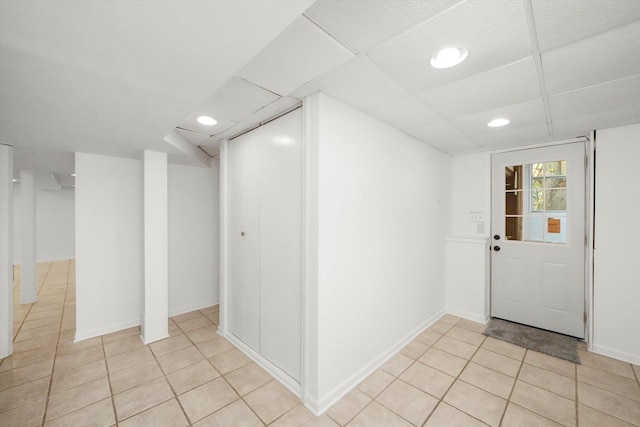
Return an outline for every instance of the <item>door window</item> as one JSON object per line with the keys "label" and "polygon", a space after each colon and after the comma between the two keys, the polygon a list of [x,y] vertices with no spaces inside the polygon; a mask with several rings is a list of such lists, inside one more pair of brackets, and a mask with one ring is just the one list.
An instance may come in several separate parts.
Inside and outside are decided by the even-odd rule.
{"label": "door window", "polygon": [[567,163],[565,159],[556,161],[509,166],[505,167],[505,238],[509,240],[561,244],[566,244],[567,181],[566,176]]}

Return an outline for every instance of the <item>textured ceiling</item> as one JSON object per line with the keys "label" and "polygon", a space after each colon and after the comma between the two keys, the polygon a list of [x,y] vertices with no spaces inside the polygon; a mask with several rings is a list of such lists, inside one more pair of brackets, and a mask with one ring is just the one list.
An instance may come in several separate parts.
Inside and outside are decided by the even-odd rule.
{"label": "textured ceiling", "polygon": [[[570,138],[598,129],[640,121],[640,0],[319,0],[314,3],[294,1],[72,2],[66,1],[14,2],[0,1],[0,142],[33,148],[133,156],[144,148],[165,151],[180,160],[180,152],[161,139],[176,127],[176,134],[214,156],[221,140],[243,132],[296,105],[307,95],[320,90],[442,150],[454,154]],[[452,69],[433,69],[428,62],[437,50],[450,44],[467,48],[469,59]],[[219,123],[211,128],[200,125],[194,119],[201,114],[214,115]],[[512,122],[504,128],[488,128],[486,122],[501,115]]]}

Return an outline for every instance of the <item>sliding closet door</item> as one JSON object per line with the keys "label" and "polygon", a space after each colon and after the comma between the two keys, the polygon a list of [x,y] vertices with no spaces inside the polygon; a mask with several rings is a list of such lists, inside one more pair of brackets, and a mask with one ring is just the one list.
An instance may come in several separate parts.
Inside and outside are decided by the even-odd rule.
{"label": "sliding closet door", "polygon": [[259,352],[259,339],[260,327],[259,323],[260,267],[260,253],[259,248],[260,240],[259,211],[260,155],[251,139],[238,138],[229,144],[228,193],[228,204],[229,220],[228,239],[229,245],[228,268],[229,279],[228,298],[229,331],[254,350]]}
{"label": "sliding closet door", "polygon": [[301,140],[302,136],[302,110],[298,109],[264,126],[264,137],[261,161],[262,177],[260,184],[260,329],[261,354],[296,380],[300,381],[301,358],[301,284],[302,160]]}

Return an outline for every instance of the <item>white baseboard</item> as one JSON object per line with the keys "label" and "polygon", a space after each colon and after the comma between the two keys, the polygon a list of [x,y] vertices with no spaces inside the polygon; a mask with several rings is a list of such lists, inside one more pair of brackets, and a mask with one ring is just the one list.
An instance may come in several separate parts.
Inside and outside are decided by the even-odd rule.
{"label": "white baseboard", "polygon": [[140,319],[136,319],[125,322],[107,327],[81,332],[76,332],[74,342],[77,342],[96,337],[104,335],[140,325],[142,323]]}
{"label": "white baseboard", "polygon": [[319,398],[314,396],[305,396],[304,404],[314,415],[319,416],[321,415],[339,400],[356,387],[360,383],[379,368],[392,357],[408,344],[417,336],[443,316],[445,312],[441,310],[423,322],[399,340],[393,345],[384,351],[325,395]]}
{"label": "white baseboard", "polygon": [[198,310],[210,307],[219,304],[219,300],[215,300],[206,300],[190,306],[176,308],[169,310],[169,317],[175,316],[189,312]]}
{"label": "white baseboard", "polygon": [[483,316],[477,314],[464,312],[463,311],[459,311],[455,309],[447,308],[445,313],[452,315],[476,322],[478,323],[487,324],[489,320],[489,317]]}
{"label": "white baseboard", "polygon": [[640,355],[636,355],[620,351],[596,344],[593,344],[591,352],[609,357],[625,362],[637,365],[640,365]]}

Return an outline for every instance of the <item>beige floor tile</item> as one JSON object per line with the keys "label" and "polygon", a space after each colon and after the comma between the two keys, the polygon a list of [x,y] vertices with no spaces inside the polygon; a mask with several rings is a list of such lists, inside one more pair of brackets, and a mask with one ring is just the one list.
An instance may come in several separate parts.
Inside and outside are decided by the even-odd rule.
{"label": "beige floor tile", "polygon": [[117,418],[119,422],[141,412],[168,400],[175,397],[169,386],[165,378],[159,378],[130,389],[113,396],[116,413]]}
{"label": "beige floor tile", "polygon": [[155,356],[158,357],[189,347],[193,344],[191,342],[183,333],[152,343],[149,345]]}
{"label": "beige floor tile", "polygon": [[515,378],[517,375],[520,368],[521,362],[500,354],[480,348],[470,361],[497,371]]}
{"label": "beige floor tile", "polygon": [[164,376],[156,360],[152,359],[148,361],[114,373],[110,372],[109,374],[112,391],[113,394],[117,394],[132,388]]}
{"label": "beige floor tile", "polygon": [[188,426],[189,423],[176,399],[174,398],[144,411],[125,420],[119,423],[119,427],[161,426],[182,427]]}
{"label": "beige floor tile", "polygon": [[432,345],[440,339],[443,335],[440,333],[435,332],[429,329],[427,329],[420,334],[414,339],[430,346]]}
{"label": "beige floor tile", "polygon": [[640,425],[640,405],[638,402],[578,381],[578,395],[579,403],[590,407],[604,413],[620,419],[632,424]]}
{"label": "beige floor tile", "polygon": [[496,339],[492,337],[488,337],[483,343],[481,347],[485,349],[514,359],[520,361],[522,361],[526,353],[526,349],[524,348],[508,342]]}
{"label": "beige floor tile", "polygon": [[441,401],[436,409],[426,422],[425,427],[449,427],[453,426],[468,427],[486,427],[486,424],[455,408]]}
{"label": "beige floor tile", "polygon": [[447,332],[446,336],[453,338],[466,343],[470,344],[474,346],[480,346],[484,341],[487,337],[479,333],[473,332],[457,326],[455,326]]}
{"label": "beige floor tile", "polygon": [[528,350],[524,359],[525,363],[527,363],[574,379],[576,378],[576,368],[574,363],[548,355],[530,350]]}
{"label": "beige floor tile", "polygon": [[19,341],[14,342],[13,349],[15,353],[27,351],[40,348],[50,348],[51,346],[55,347],[59,337],[55,334],[45,336],[27,340]]}
{"label": "beige floor tile", "polygon": [[462,373],[459,378],[468,383],[498,396],[505,399],[509,398],[515,382],[514,378],[477,364],[470,362]]}
{"label": "beige floor tile", "polygon": [[110,375],[114,373],[155,359],[151,351],[147,345],[143,347],[139,348],[107,358],[107,364]]}
{"label": "beige floor tile", "polygon": [[130,336],[134,335],[141,336],[141,331],[139,326],[133,327],[118,331],[102,336],[102,340],[104,344],[124,338]]}
{"label": "beige floor tile", "polygon": [[380,403],[416,426],[421,426],[434,409],[438,402],[438,400],[424,392],[400,380],[396,380],[377,397],[376,401]]}
{"label": "beige floor tile", "polygon": [[195,346],[191,346],[159,357],[157,359],[165,375],[167,374],[205,359]]}
{"label": "beige floor tile", "polygon": [[49,326],[53,324],[59,325],[60,322],[57,320],[53,320],[49,318],[41,318],[43,319],[38,319],[26,321],[22,324],[22,330],[28,330],[41,327],[45,327]]}
{"label": "beige floor tile", "polygon": [[457,326],[468,330],[474,332],[482,334],[486,328],[487,326],[486,324],[472,321],[467,319],[462,319],[455,325]]}
{"label": "beige floor tile", "polygon": [[300,401],[297,397],[277,381],[275,380],[267,384],[250,393],[244,397],[245,401],[261,419],[267,425],[297,405]]}
{"label": "beige floor tile", "polygon": [[212,321],[206,317],[201,315],[199,316],[188,320],[180,321],[176,321],[179,328],[185,333],[191,331],[204,327],[211,326],[213,325]]}
{"label": "beige floor tile", "polygon": [[46,399],[41,400],[26,404],[4,412],[0,412],[0,426],[11,426],[32,427],[41,426],[43,421]]}
{"label": "beige floor tile", "polygon": [[168,332],[170,337],[172,337],[178,335],[182,335],[184,334],[182,330],[172,321],[170,321],[168,328]]}
{"label": "beige floor tile", "polygon": [[372,399],[363,393],[357,390],[352,390],[332,406],[326,413],[331,418],[336,421],[340,425],[345,425],[352,419],[370,403]]}
{"label": "beige floor tile", "polygon": [[0,366],[0,372],[4,372],[9,370],[26,366],[35,363],[47,360],[53,360],[56,353],[55,345],[43,348],[36,348],[36,349],[23,352],[16,352],[10,356],[2,360],[2,364]]}
{"label": "beige floor tile", "polygon": [[190,421],[193,423],[215,412],[238,399],[239,397],[227,383],[223,378],[218,378],[178,396],[178,398]]}
{"label": "beige floor tile", "polygon": [[505,426],[532,427],[559,427],[563,424],[559,424],[551,420],[519,406],[512,403],[509,403],[503,419],[502,425]]}
{"label": "beige floor tile", "polygon": [[46,398],[49,389],[50,377],[45,377],[7,389],[0,391],[0,412],[4,412],[22,405],[39,401]]}
{"label": "beige floor tile", "polygon": [[442,323],[452,325],[456,325],[461,319],[460,317],[449,314],[445,314],[445,315],[441,317],[438,321],[438,323]]}
{"label": "beige floor tile", "polygon": [[252,362],[225,375],[226,379],[236,392],[242,396],[258,388],[271,381],[274,378],[259,366]]}
{"label": "beige floor tile", "polygon": [[219,305],[216,305],[208,307],[198,310],[201,314],[206,315],[204,316],[219,312]]}
{"label": "beige floor tile", "polygon": [[381,369],[375,371],[359,384],[357,388],[359,390],[368,396],[374,398],[378,395],[390,384],[394,381],[395,377]]}
{"label": "beige floor tile", "polygon": [[418,361],[426,365],[430,366],[446,373],[454,377],[458,376],[468,362],[467,360],[438,349],[436,348],[429,348]]}
{"label": "beige floor tile", "polygon": [[44,377],[51,376],[53,365],[53,359],[38,362],[25,366],[0,373],[0,390],[3,390],[28,382]]}
{"label": "beige floor tile", "polygon": [[380,404],[374,401],[373,401],[348,424],[349,427],[410,427],[413,425]]}
{"label": "beige floor tile", "polygon": [[236,348],[231,349],[215,355],[209,359],[216,369],[219,372],[224,375],[251,362],[249,358]]}
{"label": "beige floor tile", "polygon": [[447,333],[453,326],[454,325],[446,323],[440,322],[436,322],[431,326],[427,329],[431,331],[442,335]]}
{"label": "beige floor tile", "polygon": [[272,427],[298,427],[302,426],[309,427],[338,427],[339,425],[332,420],[329,416],[325,414],[319,417],[317,417],[301,404],[300,404],[275,421],[275,422],[269,425]]}
{"label": "beige floor tile", "polygon": [[478,348],[479,347],[457,340],[445,335],[439,340],[435,343],[433,347],[445,351],[449,353],[468,360],[471,358]]}
{"label": "beige floor tile", "polygon": [[104,359],[103,348],[97,346],[96,347],[92,347],[76,352],[56,357],[54,368],[54,372],[57,374],[63,371]]}
{"label": "beige floor tile", "polygon": [[98,379],[107,375],[106,365],[105,360],[101,359],[97,361],[59,372],[54,373],[52,380],[50,393],[53,394],[76,387],[82,384]]}
{"label": "beige floor tile", "polygon": [[430,346],[415,340],[411,342],[399,352],[412,359],[417,360]]}
{"label": "beige floor tile", "polygon": [[[242,400],[236,400],[236,401],[195,423],[193,427],[222,427],[231,426],[254,427],[261,427],[264,425]],[[305,424],[297,424],[297,426],[301,426]]]}
{"label": "beige floor tile", "polygon": [[455,379],[455,378],[438,370],[418,362],[416,362],[403,373],[399,378],[406,382],[431,395],[440,398],[444,395]]}
{"label": "beige floor tile", "polygon": [[506,400],[505,400],[462,381],[456,381],[444,397],[443,401],[456,408],[492,426],[498,426],[506,405]]}
{"label": "beige floor tile", "polygon": [[196,344],[215,338],[219,336],[217,332],[218,326],[213,324],[200,328],[196,329],[186,332],[186,334],[193,343]]}
{"label": "beige floor tile", "polygon": [[101,337],[96,337],[78,342],[59,343],[57,350],[57,356],[73,353],[87,349],[93,347],[102,346],[102,342]]}
{"label": "beige floor tile", "polygon": [[510,401],[516,404],[540,415],[566,426],[573,426],[576,422],[575,402],[543,389],[518,380],[514,388]]}
{"label": "beige floor tile", "polygon": [[218,325],[219,323],[219,312],[214,312],[216,313],[213,313],[206,315],[207,318],[215,324]]}
{"label": "beige floor tile", "polygon": [[220,336],[211,339],[197,344],[196,346],[198,347],[205,357],[209,358],[213,356],[234,348],[232,344],[227,340]]}
{"label": "beige floor tile", "polygon": [[81,426],[110,426],[116,423],[112,401],[109,397],[65,415],[47,422],[44,427],[58,427]]}
{"label": "beige floor tile", "polygon": [[201,316],[203,315],[196,310],[171,317],[171,321],[172,320],[177,323],[186,321],[187,320],[203,317]]}
{"label": "beige floor tile", "polygon": [[34,308],[29,312],[26,320],[29,321],[46,318],[52,319],[52,323],[55,322],[59,323],[63,313],[63,308],[56,308],[48,310],[38,310]]}
{"label": "beige floor tile", "polygon": [[408,368],[414,361],[414,360],[402,354],[398,353],[392,357],[386,362],[380,368],[394,376],[398,376]]}
{"label": "beige floor tile", "polygon": [[49,421],[67,414],[104,399],[110,396],[110,391],[108,379],[104,377],[61,392],[50,396],[47,407],[45,421]]}
{"label": "beige floor tile", "polygon": [[569,399],[575,401],[576,394],[575,385],[575,380],[556,373],[539,368],[524,362],[519,374],[518,379]]}
{"label": "beige floor tile", "polygon": [[181,394],[220,376],[220,375],[211,365],[206,359],[175,371],[167,375],[166,377],[176,394]]}
{"label": "beige floor tile", "polygon": [[63,321],[61,324],[60,330],[63,331],[75,331],[76,323],[76,321],[74,320],[65,320],[67,321]]}
{"label": "beige floor tile", "polygon": [[578,407],[578,421],[580,427],[632,427],[632,425],[626,422],[586,406],[580,404]]}
{"label": "beige floor tile", "polygon": [[103,345],[105,353],[107,357],[111,357],[125,352],[139,348],[144,346],[144,343],[139,335],[132,335],[116,340],[107,342]]}
{"label": "beige floor tile", "polygon": [[581,363],[584,365],[603,370],[609,372],[632,379],[636,379],[631,364],[593,353],[584,351],[578,351]]}

